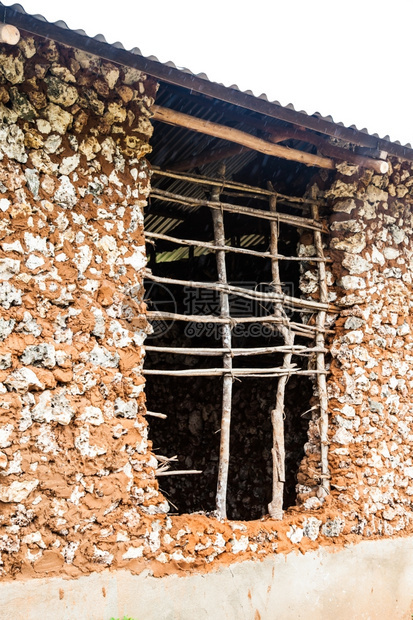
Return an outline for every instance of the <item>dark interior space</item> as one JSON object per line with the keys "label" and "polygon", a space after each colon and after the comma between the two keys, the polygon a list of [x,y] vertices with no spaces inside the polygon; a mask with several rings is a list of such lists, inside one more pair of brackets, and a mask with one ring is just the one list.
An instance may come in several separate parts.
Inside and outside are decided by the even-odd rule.
{"label": "dark interior space", "polygon": [[[148,403],[153,404],[168,414],[167,420],[154,419],[150,424],[150,434],[157,454],[177,455],[178,459],[172,468],[203,470],[201,475],[167,476],[160,478],[160,487],[172,505],[171,512],[187,513],[200,511],[208,513],[214,511],[217,477],[222,391],[221,378],[187,378],[163,377],[155,382],[152,377],[147,386]],[[271,444],[272,433],[270,411],[274,404],[277,379],[244,379],[234,386],[231,437],[231,453],[228,486],[228,518],[248,520],[259,518],[268,513],[267,505],[271,500],[272,477]],[[284,504],[286,508],[295,504],[296,475],[307,437],[308,420],[301,415],[306,411],[312,392],[311,382],[306,378],[292,377],[287,384],[285,429],[286,441],[286,478]]]}
{"label": "dark interior space", "polygon": [[[148,408],[168,415],[166,420],[150,419],[150,434],[156,453],[170,457],[176,455],[179,459],[171,467],[180,470],[190,469],[203,470],[201,475],[167,476],[160,478],[160,486],[179,512],[212,511],[214,507],[219,449],[219,434],[221,415],[222,377],[174,377],[149,375],[146,387]],[[228,487],[228,515],[234,519],[250,519],[259,518],[267,513],[267,505],[271,499],[272,477],[271,447],[272,443],[271,410],[274,406],[278,378],[235,378],[233,388],[230,463]],[[296,475],[307,437],[308,420],[306,415],[312,394],[311,381],[305,377],[291,376],[287,384],[285,418],[286,460],[285,508],[295,504]],[[221,347],[220,327],[212,324],[154,321],[154,335],[146,343],[171,347]],[[216,312],[219,304],[218,294],[208,297],[206,301],[191,298],[191,291],[177,286],[168,286],[168,294],[160,285],[148,283],[149,307],[166,307],[174,302],[177,312],[190,314]],[[213,253],[200,257],[156,264],[156,274],[167,274],[175,278],[213,281],[217,278]],[[271,281],[268,260],[233,255],[229,262],[229,279],[241,286],[251,286]],[[181,369],[207,368],[221,365],[219,357],[192,356],[176,354],[148,352],[144,368]],[[282,340],[275,328],[265,324],[254,323],[235,326],[232,333],[234,347],[255,347],[282,344]],[[282,365],[282,353],[234,358],[234,367],[270,367]],[[249,300],[230,299],[231,314],[236,316],[244,313],[260,316],[271,313],[271,306],[251,307]],[[297,293],[298,279],[298,263],[285,263],[281,271],[289,295]],[[293,362],[305,367],[306,360],[293,357]],[[306,344],[298,338],[297,343]]]}
{"label": "dark interior space", "polygon": [[[222,377],[185,377],[148,375],[146,384],[147,406],[149,410],[166,414],[168,419],[149,418],[150,434],[156,456],[177,457],[170,465],[171,470],[202,470],[198,475],[170,475],[159,478],[160,487],[172,505],[172,512],[212,512],[215,507],[221,419]],[[228,517],[232,519],[255,519],[267,514],[272,491],[272,429],[270,411],[274,407],[278,377],[235,377],[233,383],[230,459],[228,486]],[[150,161],[154,168],[218,178],[220,165],[225,162],[225,179],[262,188],[270,181],[277,192],[291,196],[302,196],[314,172],[314,168],[249,151],[237,153],[231,143],[183,129],[155,122]],[[154,197],[150,197],[145,219],[145,231],[203,242],[211,242],[214,238],[211,210],[204,206],[193,207],[157,199],[156,189],[204,200],[211,199],[211,187],[155,174],[152,179]],[[180,245],[164,239],[147,239],[148,268],[154,275],[187,281],[217,282],[216,253],[204,247]],[[308,414],[313,393],[312,383],[308,377],[292,375],[287,382],[285,401],[286,482],[284,492],[284,508],[295,504],[296,476],[307,438]],[[219,293],[171,284],[161,284],[146,280],[147,309],[189,315],[219,315]],[[250,131],[256,120],[253,113],[240,113],[232,106],[189,94],[182,89],[160,86],[157,104]],[[154,333],[147,339],[147,345],[180,348],[222,347],[221,325],[207,323],[161,320],[153,323]],[[269,221],[226,212],[224,218],[226,245],[268,253],[270,242]],[[269,291],[272,279],[270,259],[226,252],[227,282],[253,290]],[[222,356],[191,355],[147,351],[144,369],[202,369],[222,367]],[[283,345],[283,339],[274,324],[251,322],[234,325],[232,331],[232,347],[247,348]],[[273,304],[230,295],[230,315],[262,317],[273,313]],[[299,297],[300,262],[280,260],[280,280],[286,294]],[[268,197],[222,189],[222,201],[268,211]],[[282,366],[283,353],[233,358],[234,368],[267,368]],[[288,224],[279,224],[278,252],[286,256],[296,256],[300,232]],[[307,216],[306,207],[284,200],[276,208],[281,212]],[[307,358],[294,356],[292,361],[304,370],[307,365]],[[301,323],[301,314],[289,312],[289,319]],[[295,344],[311,345],[308,340],[298,336]]]}

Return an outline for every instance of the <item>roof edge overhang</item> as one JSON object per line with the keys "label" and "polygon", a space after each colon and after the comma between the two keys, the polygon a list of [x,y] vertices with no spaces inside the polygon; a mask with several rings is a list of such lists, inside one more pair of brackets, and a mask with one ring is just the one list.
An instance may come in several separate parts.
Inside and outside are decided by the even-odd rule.
{"label": "roof edge overhang", "polygon": [[311,116],[268,100],[264,95],[257,97],[250,93],[209,81],[208,79],[184,70],[179,69],[169,63],[165,64],[153,59],[142,56],[139,51],[128,51],[119,43],[110,44],[98,37],[89,37],[85,33],[69,29],[64,22],[49,23],[41,16],[28,15],[20,5],[6,6],[0,2],[0,19],[5,23],[13,25],[22,30],[86,52],[117,64],[135,68],[163,82],[183,87],[190,90],[271,118],[287,122],[373,151],[377,153],[383,151],[401,159],[413,162],[413,149],[351,127],[346,127],[315,115]]}

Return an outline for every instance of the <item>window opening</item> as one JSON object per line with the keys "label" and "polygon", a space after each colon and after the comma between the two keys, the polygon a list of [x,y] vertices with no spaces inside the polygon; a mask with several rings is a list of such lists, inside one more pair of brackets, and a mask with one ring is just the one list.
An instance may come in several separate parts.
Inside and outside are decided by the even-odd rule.
{"label": "window opening", "polygon": [[[181,512],[198,510],[213,511],[221,518],[256,518],[268,512],[273,518],[282,519],[283,508],[294,503],[294,474],[302,457],[307,430],[306,412],[316,405],[320,409],[321,487],[328,493],[327,446],[327,403],[324,337],[328,296],[322,238],[325,229],[314,197],[301,198],[278,193],[269,182],[265,189],[227,180],[222,166],[218,175],[212,177],[155,169],[150,201],[157,206],[146,216],[145,231],[149,260],[145,275],[149,318],[153,322],[154,334],[147,340],[145,370],[148,407],[151,416],[151,434],[155,449],[160,446],[165,454],[157,453],[162,489]],[[319,299],[302,298],[298,289],[299,265],[308,262],[318,269]],[[299,257],[294,250],[303,230],[312,235],[317,256]],[[314,368],[308,365],[308,359],[315,360]]]}

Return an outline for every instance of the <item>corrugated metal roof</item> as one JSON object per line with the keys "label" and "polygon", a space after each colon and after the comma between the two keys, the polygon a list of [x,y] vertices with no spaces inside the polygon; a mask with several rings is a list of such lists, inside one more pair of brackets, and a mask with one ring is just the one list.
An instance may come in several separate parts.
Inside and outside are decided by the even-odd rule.
{"label": "corrugated metal roof", "polygon": [[[102,53],[101,44],[119,52],[123,60],[122,64],[128,64],[125,60],[125,53],[138,57],[146,61],[144,71],[162,80],[177,84],[176,72],[183,76],[189,76],[200,88],[199,92],[207,92],[207,86],[203,89],[201,81],[210,86],[208,90],[222,93],[223,88],[228,95],[232,92],[239,105],[244,106],[241,102],[248,98],[267,103],[255,111],[272,116],[272,105],[284,113],[274,117],[298,124],[301,123],[308,128],[332,136],[340,137],[345,140],[371,148],[378,148],[413,161],[413,150],[410,143],[403,146],[399,141],[391,141],[389,136],[380,137],[377,133],[370,134],[366,128],[358,129],[355,125],[347,126],[340,122],[335,121],[331,116],[323,116],[317,112],[311,115],[304,111],[295,109],[292,103],[283,107],[279,101],[269,101],[267,95],[263,94],[257,96],[251,91],[241,91],[237,85],[227,86],[210,81],[205,73],[195,74],[186,68],[178,67],[171,61],[162,64],[155,56],[143,56],[139,48],[127,50],[121,42],[109,43],[101,33],[91,38],[83,29],[71,30],[64,21],[50,22],[42,15],[29,15],[19,3],[7,6],[0,2],[0,14],[6,23],[10,23],[29,31],[88,51],[108,59],[108,53]],[[366,137],[358,142],[350,138],[357,135]],[[56,28],[63,32],[63,37],[58,37]],[[73,35],[68,41],[64,33]],[[174,73],[169,76],[166,70],[170,69]],[[96,42],[95,47],[87,43]],[[85,39],[81,44],[79,36]],[[342,132],[333,130],[342,128]],[[237,97],[237,93],[245,97]],[[228,102],[230,98],[222,98]],[[254,109],[249,105],[245,104],[250,109]]]}

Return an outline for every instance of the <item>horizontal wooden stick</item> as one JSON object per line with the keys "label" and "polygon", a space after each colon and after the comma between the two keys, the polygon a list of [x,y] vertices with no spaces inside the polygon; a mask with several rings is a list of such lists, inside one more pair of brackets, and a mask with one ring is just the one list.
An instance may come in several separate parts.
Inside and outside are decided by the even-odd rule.
{"label": "horizontal wooden stick", "polygon": [[155,477],[174,475],[198,474],[202,474],[204,472],[201,470],[169,470],[165,471],[155,471]]}
{"label": "horizontal wooden stick", "polygon": [[178,456],[176,455],[169,457],[162,455],[157,454],[155,455],[158,462],[165,463],[167,464],[171,462],[175,462],[178,460]]}
{"label": "horizontal wooden stick", "polygon": [[[248,193],[231,189],[225,189],[225,188],[221,191],[221,195],[228,196],[232,198],[236,197],[239,198],[259,200],[263,201],[268,205],[268,196],[263,195],[254,193]],[[292,208],[304,209],[308,209],[308,205],[299,204],[291,203]],[[280,200],[283,204],[287,201]]]}
{"label": "horizontal wooden stick", "polygon": [[[292,375],[309,376],[319,375],[321,371],[315,370],[307,371],[309,370],[303,370],[295,373],[293,369],[289,374],[282,374],[278,373],[270,374],[272,373],[264,374],[256,373],[241,375],[242,378],[276,378],[274,377],[287,378]],[[327,374],[327,371],[323,371],[323,374]]]}
{"label": "horizontal wooden stick", "polygon": [[[311,376],[319,373],[321,371],[313,370],[304,370],[296,368],[292,365],[289,370],[283,367],[267,368],[235,368],[229,369],[221,368],[199,369],[168,370],[162,369],[144,369],[142,374],[147,375],[182,376],[215,376],[230,375],[236,377],[249,376],[247,377],[257,376],[261,377],[268,376],[299,375],[306,375]],[[325,375],[328,371],[322,371]]]}
{"label": "horizontal wooden stick", "polygon": [[315,202],[309,198],[305,198],[285,195],[272,190],[240,183],[224,179],[218,179],[200,175],[185,173],[187,174],[181,174],[175,171],[163,170],[153,166],[152,171],[154,175],[174,178],[197,184],[215,186],[220,187],[222,194],[226,188],[236,190],[247,193],[259,194],[265,197],[276,195],[278,201],[281,198],[297,204],[314,204]]}
{"label": "horizontal wooden stick", "polygon": [[[274,256],[269,252],[262,252],[251,250],[247,248],[242,248],[230,246],[217,246],[210,242],[205,242],[196,240],[182,239],[159,233],[145,232],[144,234],[145,238],[152,239],[158,239],[172,242],[173,243],[197,247],[204,247],[212,250],[210,251],[219,250],[224,250],[229,252],[250,255],[265,258],[270,258]],[[279,260],[309,262],[318,262],[322,261],[327,262],[331,262],[331,259],[321,259],[317,257],[308,257],[286,256],[278,254],[274,257]]]}
{"label": "horizontal wooden stick", "polygon": [[281,146],[272,143],[237,129],[215,123],[166,108],[154,104],[151,109],[154,119],[169,124],[181,127],[207,135],[239,144],[264,154],[302,163],[308,166],[315,166],[332,170],[336,168],[334,162],[330,159],[293,149]]}
{"label": "horizontal wooden stick", "polygon": [[[238,198],[240,197],[246,199],[246,198],[268,202],[268,197],[257,194],[247,194],[229,189],[227,190],[223,189],[221,194],[233,198]],[[309,205],[311,208],[311,204],[298,204],[294,201],[288,199],[287,197],[285,198],[278,196],[277,199],[279,205],[288,206],[294,209],[306,210],[307,212]]]}
{"label": "horizontal wooden stick", "polygon": [[258,187],[232,181],[224,179],[220,179],[199,175],[187,173],[183,174],[174,170],[163,170],[157,167],[152,167],[152,172],[154,176],[158,176],[177,179],[191,183],[219,187],[220,189],[229,188],[250,193],[260,194],[264,196],[268,196],[272,194],[269,190]]}
{"label": "horizontal wooden stick", "polygon": [[166,419],[168,415],[160,413],[156,412],[148,411],[147,409],[146,414],[148,416],[155,417],[157,418]]}
{"label": "horizontal wooden stick", "polygon": [[288,322],[288,319],[286,320],[271,315],[263,317],[232,317],[228,318],[212,315],[190,315],[159,311],[147,311],[146,315],[148,319],[155,320],[178,320],[187,322],[202,323],[233,324],[232,325],[247,323],[277,323]]}
{"label": "horizontal wooden stick", "polygon": [[212,250],[210,251],[221,250],[235,253],[242,254],[265,258],[271,257],[270,252],[264,252],[254,251],[246,248],[242,248],[227,246],[217,246],[209,242],[204,242],[195,240],[181,239],[158,233],[145,232],[145,238],[151,238],[169,241],[181,245],[198,247],[202,247]]}
{"label": "horizontal wooden stick", "polygon": [[151,193],[151,197],[170,202],[174,202],[196,208],[204,206],[214,209],[218,209],[251,217],[284,223],[295,227],[329,233],[325,226],[309,218],[305,218],[300,216],[295,216],[279,212],[275,213],[258,209],[228,203],[197,199],[170,192],[164,191],[154,187]]}
{"label": "horizontal wooden stick", "polygon": [[149,270],[144,270],[143,276],[158,283],[164,283],[216,291],[231,294],[249,299],[270,302],[278,302],[290,307],[311,311],[316,310],[337,311],[337,307],[328,304],[305,299],[297,298],[283,294],[273,292],[263,293],[228,284],[213,283],[205,282],[189,281],[171,278],[156,276]]}
{"label": "horizontal wooden stick", "polygon": [[[174,313],[155,311],[147,311],[146,315],[148,319],[152,320],[181,321],[195,323],[200,323],[223,324],[228,323],[232,325],[254,323],[263,323],[291,325],[296,333],[300,330],[300,335],[306,336],[312,338],[314,337],[314,333],[318,331],[317,326],[292,322],[284,318],[271,315],[263,317],[235,317],[225,318],[213,315],[189,315]],[[328,330],[324,329],[322,333],[329,333],[334,334],[334,330]]]}
{"label": "horizontal wooden stick", "polygon": [[181,355],[221,356],[225,353],[230,353],[233,357],[244,356],[265,355],[280,352],[290,352],[296,355],[307,355],[311,353],[321,352],[324,353],[328,350],[324,348],[322,349],[315,347],[306,347],[302,345],[298,345],[290,346],[284,345],[268,347],[246,348],[191,348],[169,347],[146,345],[144,350],[157,353],[168,353]]}

